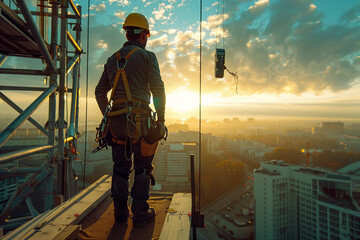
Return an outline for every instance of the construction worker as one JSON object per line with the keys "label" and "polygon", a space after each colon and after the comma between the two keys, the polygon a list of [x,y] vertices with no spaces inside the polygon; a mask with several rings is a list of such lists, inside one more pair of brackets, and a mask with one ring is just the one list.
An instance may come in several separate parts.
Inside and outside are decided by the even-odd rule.
{"label": "construction worker", "polygon": [[[131,13],[126,17],[123,27],[126,33],[127,42],[125,42],[120,50],[109,58],[104,66],[104,70],[96,88],[95,93],[96,99],[102,113],[104,114],[108,105],[109,101],[107,94],[113,87],[116,73],[119,68],[125,69],[126,76],[130,91],[130,93],[128,93],[122,76],[118,82],[113,95],[113,104],[111,112],[115,112],[120,109],[133,109],[137,108],[144,111],[140,117],[136,116],[130,111],[114,116],[109,116],[109,125],[112,141],[112,155],[114,164],[113,169],[112,187],[111,187],[114,209],[115,221],[118,223],[126,223],[129,216],[128,202],[129,192],[129,176],[132,170],[132,164],[135,174],[134,179],[134,183],[131,190],[132,203],[131,208],[133,215],[132,219],[134,227],[140,227],[154,220],[155,216],[155,210],[149,207],[147,200],[150,198],[149,191],[152,170],[153,170],[152,162],[157,146],[158,142],[150,143],[146,142],[141,134],[139,136],[140,127],[136,128],[136,126],[141,126],[148,125],[147,121],[150,114],[150,110],[149,106],[151,92],[157,116],[157,125],[160,130],[160,135],[164,137],[165,133],[164,117],[165,111],[165,93],[164,84],[161,78],[158,62],[154,53],[145,49],[150,32],[148,21],[144,15],[137,13]],[[135,117],[137,122],[131,122]],[[129,101],[129,95],[131,95],[131,101]],[[139,125],[138,119],[142,121]],[[137,129],[137,133],[132,130]]]}

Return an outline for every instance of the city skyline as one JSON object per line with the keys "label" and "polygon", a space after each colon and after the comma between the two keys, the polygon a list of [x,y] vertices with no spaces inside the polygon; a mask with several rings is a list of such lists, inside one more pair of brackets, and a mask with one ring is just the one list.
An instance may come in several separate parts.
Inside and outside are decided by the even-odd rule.
{"label": "city skyline", "polygon": [[[359,34],[356,28],[359,23],[360,4],[353,1],[326,1],[322,0],[290,1],[279,0],[239,1],[203,1],[203,29],[201,65],[202,69],[202,113],[205,119],[214,119],[223,116],[227,117],[284,118],[319,118],[360,119],[360,113],[356,110],[360,104],[359,59]],[[101,115],[94,98],[94,88],[101,74],[107,58],[125,43],[125,36],[122,26],[125,16],[132,12],[142,12],[149,18],[151,34],[146,48],[155,52],[158,58],[163,79],[165,83],[167,96],[167,118],[180,119],[198,115],[199,107],[199,45],[200,29],[199,4],[193,1],[179,0],[157,1],[130,1],[126,0],[92,1],[90,8],[90,49],[86,49],[86,39],[88,15],[87,10],[87,1],[78,0],[74,3],[82,5],[83,47],[90,57],[89,68],[89,109],[94,118],[100,119]],[[221,79],[214,78],[214,56],[216,48],[224,48],[226,52],[225,65],[233,72],[237,72],[239,78],[237,95],[234,78],[225,71],[225,77]],[[40,61],[10,57],[4,62],[3,67],[43,68]],[[16,99],[18,104],[25,108],[30,100],[37,96],[27,92],[8,92],[9,97]],[[84,115],[85,109],[85,91],[86,61],[84,55],[81,64],[81,89],[80,106]],[[2,77],[2,84],[7,85],[13,84],[13,74]],[[33,83],[43,87],[43,78],[31,77]],[[0,105],[1,111],[8,111],[9,107],[1,100]],[[20,79],[16,82],[20,85],[27,83]],[[30,7],[35,8],[36,2],[32,1]]]}

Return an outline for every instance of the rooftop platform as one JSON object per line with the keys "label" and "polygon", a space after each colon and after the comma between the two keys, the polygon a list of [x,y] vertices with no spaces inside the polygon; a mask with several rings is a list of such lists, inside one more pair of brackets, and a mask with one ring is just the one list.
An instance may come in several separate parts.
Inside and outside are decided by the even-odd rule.
{"label": "rooftop platform", "polygon": [[111,197],[109,195],[104,201],[87,216],[84,220],[80,222],[82,229],[80,232],[79,240],[87,240],[91,239],[102,240],[131,239],[147,240],[156,239],[160,236],[164,221],[172,199],[172,196],[154,196],[149,200],[149,204],[155,209],[156,213],[155,221],[148,224],[140,228],[133,228],[131,219],[129,218],[127,224],[116,224],[114,220],[114,214],[113,216],[114,209]]}
{"label": "rooftop platform", "polygon": [[77,239],[84,240],[89,240],[134,239],[138,240],[163,239],[169,239],[176,240],[189,239],[190,235],[191,211],[191,193],[177,193],[173,195],[158,193],[153,193],[149,201],[150,205],[155,208],[156,213],[156,217],[154,221],[140,228],[133,228],[131,217],[126,224],[117,224],[114,220],[114,210],[112,200],[110,196],[111,180],[111,176],[105,175],[93,184],[62,204],[50,211],[41,214],[13,231],[8,233],[2,240],[18,239],[41,240],[59,239],[73,240]]}

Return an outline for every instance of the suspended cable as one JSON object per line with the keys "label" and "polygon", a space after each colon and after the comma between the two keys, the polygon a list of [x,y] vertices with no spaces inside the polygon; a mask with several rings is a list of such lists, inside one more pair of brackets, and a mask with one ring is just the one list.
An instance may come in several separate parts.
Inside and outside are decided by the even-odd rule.
{"label": "suspended cable", "polygon": [[223,50],[224,48],[224,34],[225,30],[224,25],[224,4],[225,6],[224,0],[223,1],[223,6],[222,4],[223,8],[222,11],[223,9],[222,18],[222,34],[223,46]]}
{"label": "suspended cable", "polygon": [[[216,49],[218,45],[217,46],[218,42],[218,33],[219,27],[217,27],[215,32],[215,36],[216,42],[215,41],[216,45]],[[219,22],[219,15],[220,15],[219,13],[220,9],[219,11],[220,0],[218,0],[217,9],[216,16],[217,14],[217,22]]]}
{"label": "suspended cable", "polygon": [[199,81],[199,185],[198,208],[199,212],[200,210],[200,202],[201,196],[200,198],[201,192],[201,145],[202,147],[201,140],[201,122],[202,116],[201,112],[202,108],[201,107],[202,101],[201,103],[202,89],[202,0],[200,0],[200,59],[199,57],[200,61],[199,71],[200,69],[199,78],[200,78]]}
{"label": "suspended cable", "polygon": [[85,130],[84,149],[84,156],[83,183],[83,189],[85,188],[86,174],[87,152],[86,148],[87,144],[87,136],[88,130],[87,132],[88,124],[88,82],[89,62],[89,55],[90,53],[89,48],[89,44],[90,18],[90,0],[88,0],[88,10],[87,29],[87,50],[86,69],[86,97],[85,116]]}
{"label": "suspended cable", "polygon": [[236,86],[236,92],[238,95],[238,77],[236,72],[234,73],[228,70],[224,64],[224,69],[228,71],[227,72],[233,76],[234,78],[234,79]]}

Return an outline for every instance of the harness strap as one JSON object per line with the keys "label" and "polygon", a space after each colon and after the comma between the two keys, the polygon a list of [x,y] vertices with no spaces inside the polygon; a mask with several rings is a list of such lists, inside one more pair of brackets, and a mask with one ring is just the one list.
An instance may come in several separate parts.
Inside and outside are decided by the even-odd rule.
{"label": "harness strap", "polygon": [[[125,98],[120,98],[113,100],[113,105],[119,104],[123,104],[127,102],[127,99]],[[138,103],[139,105],[144,104],[142,105],[146,105],[150,104],[140,99],[134,98],[132,98],[134,102],[134,103]]]}
{"label": "harness strap", "polygon": [[[125,70],[126,63],[123,68],[120,68],[118,69],[114,78],[114,83],[112,89],[111,95],[109,99],[109,105],[112,100],[115,92],[116,86],[117,86],[120,75],[122,76],[126,93],[129,102],[131,99],[131,94],[128,82],[126,77]],[[125,57],[124,59],[127,61],[134,52],[140,49],[141,48],[133,48]],[[119,50],[116,54],[117,61],[119,61],[121,60],[121,56]],[[126,79],[126,84],[124,80],[124,79],[124,75]],[[130,100],[129,98],[130,95]]]}
{"label": "harness strap", "polygon": [[[116,144],[122,145],[126,145],[127,141],[125,140],[118,139],[114,137],[112,137],[112,141]],[[134,139],[130,142],[133,144],[137,143],[138,141],[135,139]]]}
{"label": "harness strap", "polygon": [[[122,114],[127,112],[131,109],[128,107],[124,107],[126,108],[123,108],[119,110],[113,111],[108,113],[108,116],[114,116]],[[148,112],[146,109],[142,108],[133,108],[131,112],[138,115],[145,114],[149,113]]]}
{"label": "harness strap", "polygon": [[126,75],[125,71],[124,69],[120,69],[120,71],[124,85],[125,90],[127,98],[128,101],[132,101],[132,98],[129,85]]}

